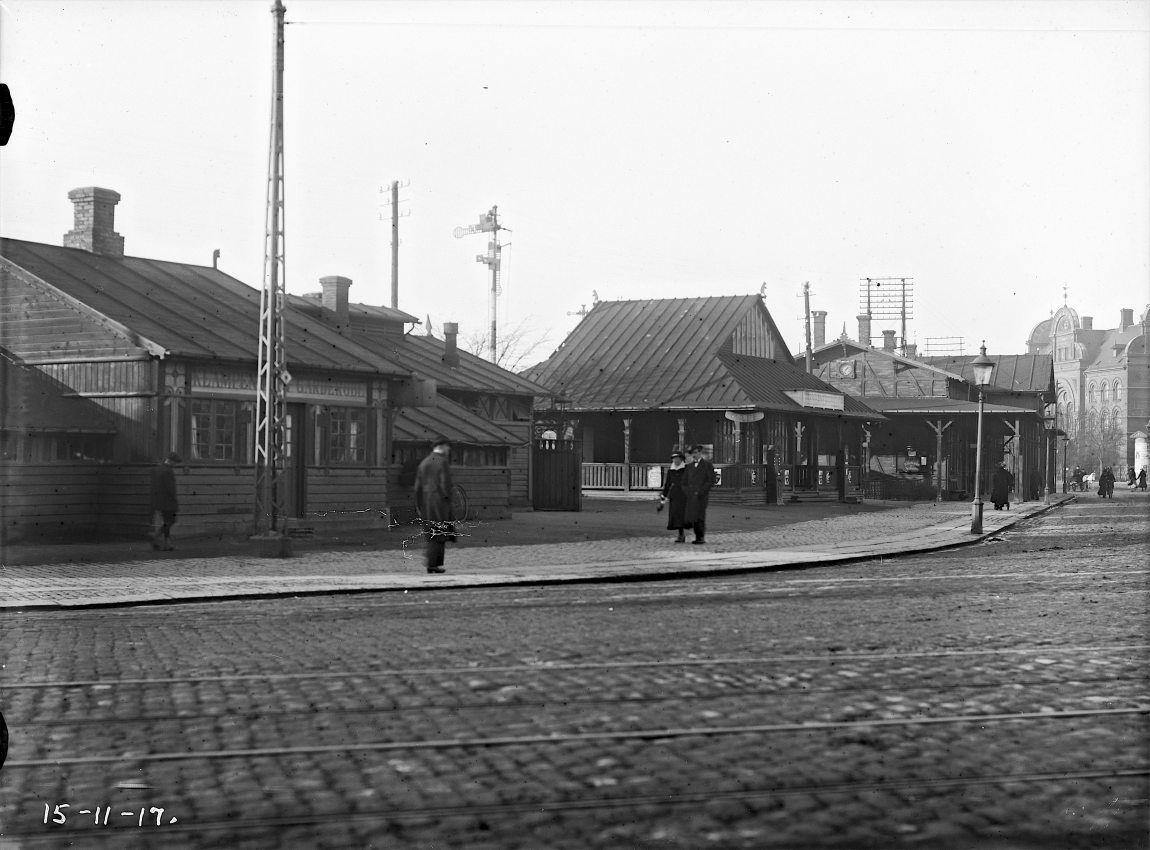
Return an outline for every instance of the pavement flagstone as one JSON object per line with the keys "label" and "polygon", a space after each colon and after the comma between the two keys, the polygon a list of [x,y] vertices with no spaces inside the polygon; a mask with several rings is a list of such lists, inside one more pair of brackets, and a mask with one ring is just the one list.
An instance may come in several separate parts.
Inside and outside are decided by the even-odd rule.
{"label": "pavement flagstone", "polygon": [[[290,559],[261,558],[242,551],[242,541],[207,546],[189,542],[188,552],[154,553],[141,543],[7,548],[0,574],[0,608],[23,610],[356,592],[628,580],[796,568],[935,550],[987,540],[1018,522],[1075,498],[1061,495],[1045,502],[1016,503],[1009,511],[986,510],[983,535],[970,535],[970,504],[962,502],[913,504],[843,514],[839,506],[809,506],[805,509],[716,505],[706,547],[675,546],[669,533],[651,534],[645,505],[588,501],[599,508],[563,517],[524,512],[510,519],[469,524],[458,545],[449,548],[447,573],[431,575],[423,569],[421,547],[406,545],[402,534],[299,548]],[[587,531],[582,541],[572,529],[582,521]]]}

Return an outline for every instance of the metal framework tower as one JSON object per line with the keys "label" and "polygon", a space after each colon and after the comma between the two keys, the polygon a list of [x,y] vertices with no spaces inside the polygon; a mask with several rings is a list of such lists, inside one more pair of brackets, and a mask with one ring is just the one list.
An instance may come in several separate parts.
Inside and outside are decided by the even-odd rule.
{"label": "metal framework tower", "polygon": [[271,10],[274,20],[274,59],[264,251],[264,272],[261,292],[257,383],[255,465],[256,487],[254,527],[257,534],[273,534],[280,531],[280,520],[283,514],[283,479],[285,455],[285,405],[286,387],[290,377],[286,369],[283,313],[286,299],[284,239],[284,156],[283,133],[284,25],[285,7],[280,0],[275,0]]}
{"label": "metal framework tower", "polygon": [[900,324],[900,346],[905,354],[907,341],[907,320],[913,318],[914,286],[914,277],[882,277],[880,278],[862,278],[859,285],[860,309],[866,316],[879,320],[898,320]]}

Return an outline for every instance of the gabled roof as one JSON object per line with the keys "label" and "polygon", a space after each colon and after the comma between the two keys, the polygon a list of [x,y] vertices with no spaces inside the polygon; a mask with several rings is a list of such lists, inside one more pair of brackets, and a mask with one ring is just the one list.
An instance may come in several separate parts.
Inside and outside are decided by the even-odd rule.
{"label": "gabled roof", "polygon": [[646,301],[599,302],[550,359],[528,370],[529,375],[569,400],[569,410],[694,410],[759,409],[791,411],[805,410],[786,391],[809,390],[844,397],[844,411],[835,413],[852,418],[882,418],[869,408],[794,365],[788,357],[773,359],[733,354],[729,347],[730,336],[752,309],[769,316],[758,295]]}
{"label": "gabled roof", "polygon": [[648,407],[690,391],[716,365],[710,362],[727,343],[738,324],[753,310],[761,310],[789,360],[790,354],[760,298],[756,295],[675,299],[599,301],[548,359],[524,371],[524,375],[568,399],[595,399],[607,407],[619,404]]}
{"label": "gabled roof", "polygon": [[[164,350],[168,355],[215,360],[256,361],[258,354],[260,292],[214,268],[134,257],[114,258],[76,249],[0,237],[0,254],[47,286],[53,288]],[[289,298],[285,313],[286,358],[289,366],[402,375],[400,367],[342,337],[333,327],[296,307],[300,299]]]}
{"label": "gabled roof", "polygon": [[88,399],[65,396],[72,390],[37,369],[25,365],[4,349],[0,349],[0,431],[105,434],[117,433],[112,414]]}
{"label": "gabled roof", "polygon": [[[991,386],[996,389],[1022,393],[1054,393],[1053,358],[1049,354],[1043,355],[987,355],[996,364],[991,376]],[[923,358],[924,361],[957,374],[965,381],[974,386],[974,376],[971,364],[978,355],[940,356]]]}
{"label": "gabled roof", "polygon": [[466,408],[442,396],[437,396],[435,406],[406,406],[398,409],[393,428],[393,439],[398,442],[430,442],[437,435],[447,436],[454,443],[479,446],[511,446],[523,444],[523,439],[510,431],[475,414]]}
{"label": "gabled roof", "polygon": [[818,362],[826,362],[836,356],[849,356],[856,353],[876,354],[911,367],[919,368],[938,373],[952,380],[964,380],[958,372],[946,368],[935,361],[946,358],[910,358],[887,349],[863,345],[849,338],[839,338],[812,350],[812,358]]}

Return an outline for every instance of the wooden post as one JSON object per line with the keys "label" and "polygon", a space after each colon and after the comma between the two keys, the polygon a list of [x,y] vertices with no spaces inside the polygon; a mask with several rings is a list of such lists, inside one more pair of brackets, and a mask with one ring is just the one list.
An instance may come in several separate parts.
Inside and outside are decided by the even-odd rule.
{"label": "wooden post", "polygon": [[793,500],[798,487],[798,475],[802,446],[802,435],[805,427],[801,421],[795,421],[794,428],[796,445],[793,467],[791,487]]}
{"label": "wooden post", "polygon": [[630,481],[631,461],[631,432],[632,418],[624,418],[624,473],[623,488],[625,492],[631,489]]}
{"label": "wooden post", "polygon": [[928,426],[935,432],[936,438],[935,468],[936,474],[937,488],[936,501],[941,503],[943,489],[942,466],[942,448],[943,434],[946,430],[952,424],[953,420],[948,421],[944,426],[941,419],[937,421],[937,425],[927,420]]}
{"label": "wooden post", "polygon": [[[1026,501],[1025,490],[1025,484],[1022,467],[1020,450],[1021,434],[1020,421],[1016,419],[1013,424],[1008,420],[1002,421],[1013,434],[1011,457],[1017,497],[1017,501],[1021,502]],[[997,463],[1001,458],[995,458]]]}

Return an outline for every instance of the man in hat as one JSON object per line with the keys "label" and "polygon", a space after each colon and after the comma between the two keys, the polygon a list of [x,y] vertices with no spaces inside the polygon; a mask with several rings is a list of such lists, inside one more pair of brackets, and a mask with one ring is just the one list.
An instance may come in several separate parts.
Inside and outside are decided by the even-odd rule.
{"label": "man in hat", "polygon": [[705,523],[709,492],[714,483],[714,467],[703,455],[703,445],[695,444],[691,450],[691,461],[687,463],[683,483],[683,488],[686,495],[685,524],[695,530],[693,544],[705,544]]}
{"label": "man in hat", "polygon": [[153,516],[158,511],[161,515],[162,523],[160,531],[153,536],[153,549],[168,551],[174,549],[170,539],[170,531],[176,520],[178,509],[178,502],[174,469],[175,465],[182,463],[182,459],[179,454],[172,452],[153,469],[151,485],[152,507]]}
{"label": "man in hat", "polygon": [[416,472],[415,487],[415,503],[421,519],[426,540],[425,544],[426,566],[428,573],[444,573],[445,542],[455,539],[452,523],[452,484],[450,468],[450,440],[444,436],[438,436],[433,442],[431,452],[420,464]]}

